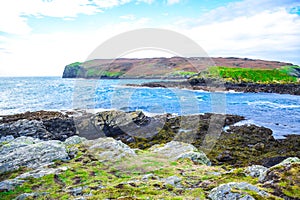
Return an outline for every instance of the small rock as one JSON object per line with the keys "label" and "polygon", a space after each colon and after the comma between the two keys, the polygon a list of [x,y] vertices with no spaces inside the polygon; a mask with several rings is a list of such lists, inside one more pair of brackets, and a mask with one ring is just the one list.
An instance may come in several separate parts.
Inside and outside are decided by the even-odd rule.
{"label": "small rock", "polygon": [[84,187],[78,187],[69,189],[68,191],[71,195],[76,196],[82,195],[82,191],[88,187],[86,186]]}
{"label": "small rock", "polygon": [[15,189],[15,187],[20,185],[24,183],[26,181],[17,179],[12,179],[10,180],[5,180],[1,182],[0,183],[0,192],[10,191]]}
{"label": "small rock", "polygon": [[196,163],[210,165],[211,163],[209,159],[207,157],[203,152],[198,150],[197,148],[190,144],[185,143],[176,141],[172,141],[162,146],[160,145],[156,145],[152,146],[149,150],[154,153],[157,153],[166,157],[172,160],[176,160],[186,158],[190,159]]}
{"label": "small rock", "polygon": [[24,200],[28,198],[29,197],[38,198],[36,197],[44,196],[48,194],[47,192],[40,192],[36,193],[24,193],[16,197],[15,200]]}
{"label": "small rock", "polygon": [[245,171],[246,174],[252,177],[253,177],[257,178],[260,177],[266,172],[268,168],[265,167],[260,165],[254,165],[247,167]]}
{"label": "small rock", "polygon": [[165,184],[168,184],[173,186],[174,187],[180,188],[181,186],[180,184],[182,179],[176,176],[172,176],[168,177],[162,180]]}
{"label": "small rock", "polygon": [[67,138],[64,143],[66,144],[64,145],[72,145],[79,144],[83,142],[87,141],[87,139],[83,137],[76,136],[72,136],[72,137]]}
{"label": "small rock", "polygon": [[259,151],[261,151],[265,149],[265,144],[261,142],[256,144],[252,147],[256,150]]}
{"label": "small rock", "polygon": [[143,181],[147,182],[149,179],[152,180],[157,180],[160,178],[158,177],[151,173],[152,174],[147,174],[142,177],[142,181]]}
{"label": "small rock", "polygon": [[216,158],[219,162],[226,162],[230,161],[234,159],[231,154],[231,152],[226,150],[226,151],[223,152],[219,154]]}
{"label": "small rock", "polygon": [[[211,200],[256,200],[250,195],[244,195],[245,193],[245,191],[251,191],[256,193],[262,197],[270,196],[269,195],[269,194],[257,188],[257,187],[245,182],[235,183],[237,182],[230,182],[232,183],[223,184],[211,190],[208,196]],[[232,192],[233,188],[235,190],[243,190],[240,192]]]}

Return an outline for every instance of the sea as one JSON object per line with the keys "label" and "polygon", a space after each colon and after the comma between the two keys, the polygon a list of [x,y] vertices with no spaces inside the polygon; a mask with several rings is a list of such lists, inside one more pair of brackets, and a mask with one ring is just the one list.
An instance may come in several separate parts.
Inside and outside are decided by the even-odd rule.
{"label": "sea", "polygon": [[60,77],[0,77],[0,115],[4,115],[20,113],[28,111],[49,110],[64,111],[78,109],[83,109],[96,112],[109,109],[117,109],[127,111],[141,110],[150,115],[169,113],[177,115],[212,113],[219,113],[234,114],[243,116],[247,119],[236,125],[249,124],[253,124],[266,127],[271,129],[275,138],[280,139],[289,134],[300,134],[300,96],[284,94],[256,93],[238,93],[233,91],[225,92],[210,92],[173,88],[155,88],[133,87],[126,86],[126,84],[138,84],[155,81],[161,81],[163,80],[137,79],[64,79]]}

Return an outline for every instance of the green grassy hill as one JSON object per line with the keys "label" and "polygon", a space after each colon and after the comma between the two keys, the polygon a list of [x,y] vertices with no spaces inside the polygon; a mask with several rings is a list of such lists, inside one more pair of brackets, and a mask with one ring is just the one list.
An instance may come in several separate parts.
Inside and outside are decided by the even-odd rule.
{"label": "green grassy hill", "polygon": [[248,83],[259,83],[264,84],[279,83],[283,84],[288,83],[299,83],[299,78],[296,72],[300,70],[300,66],[284,66],[280,68],[274,69],[261,69],[239,68],[227,67],[219,66],[214,67],[209,67],[206,71],[202,72],[196,76],[191,78],[220,78],[226,82],[241,83],[243,82]]}

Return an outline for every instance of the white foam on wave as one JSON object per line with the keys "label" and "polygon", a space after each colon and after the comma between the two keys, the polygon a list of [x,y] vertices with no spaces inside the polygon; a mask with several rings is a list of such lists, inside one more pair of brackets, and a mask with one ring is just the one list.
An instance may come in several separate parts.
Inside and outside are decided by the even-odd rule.
{"label": "white foam on wave", "polygon": [[248,105],[252,105],[256,106],[256,105],[260,106],[260,105],[264,106],[268,106],[274,108],[300,108],[300,105],[289,105],[276,103],[268,101],[257,101],[253,102],[247,102]]}
{"label": "white foam on wave", "polygon": [[[258,126],[260,125],[258,125],[252,120],[243,120],[241,121],[240,121],[232,125],[231,126],[238,126],[249,125],[247,126],[254,124]],[[230,127],[230,126],[226,126],[222,129],[225,131],[227,131]]]}

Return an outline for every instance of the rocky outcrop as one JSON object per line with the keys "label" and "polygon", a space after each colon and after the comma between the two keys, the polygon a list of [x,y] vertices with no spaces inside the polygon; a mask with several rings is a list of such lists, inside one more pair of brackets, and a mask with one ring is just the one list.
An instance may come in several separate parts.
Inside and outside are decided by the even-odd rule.
{"label": "rocky outcrop", "polygon": [[[290,157],[280,162],[278,158],[272,163],[273,167],[267,168],[260,165],[247,166],[253,162],[260,162],[262,158],[296,155],[299,149],[299,138],[294,136],[278,141],[274,139],[269,129],[252,125],[238,126],[231,126],[224,132],[223,127],[234,123],[241,118],[237,116],[217,115],[210,114],[187,116],[178,116],[166,115],[149,117],[140,112],[129,112],[108,111],[103,113],[88,115],[91,122],[105,133],[105,127],[113,130],[116,138],[126,134],[133,138],[133,141],[127,141],[129,145],[110,137],[104,137],[91,140],[77,136],[68,137],[64,142],[56,140],[43,140],[36,138],[23,136],[15,138],[11,136],[4,136],[0,138],[0,199],[30,199],[34,198],[54,199],[58,198],[79,199],[91,198],[96,199],[127,199],[148,197],[153,199],[157,198],[208,199],[269,199],[275,199],[280,197],[284,199],[300,199],[299,188],[300,159],[296,157]],[[220,128],[221,132],[216,144],[207,155],[200,150],[212,117],[221,118],[224,122]],[[162,129],[155,135],[148,138],[144,137],[131,136],[123,131],[133,123],[137,128],[150,124],[153,119],[164,119],[165,123]],[[128,147],[137,145],[136,140],[141,144],[152,146],[144,149],[135,149]],[[215,164],[222,164],[222,166],[209,166],[211,161]],[[17,119],[6,123],[14,123],[25,119]],[[173,137],[167,138],[167,133],[173,133]],[[41,121],[35,118],[27,121]],[[219,154],[219,161],[215,161]]]}
{"label": "rocky outcrop", "polygon": [[51,141],[43,141],[29,137],[22,136],[13,140],[8,143],[1,146],[0,149],[0,154],[2,155],[0,159],[0,174],[18,169],[20,167],[25,167],[35,169],[42,166],[50,163],[55,160],[64,160],[68,159],[68,154],[64,144],[62,142],[53,140]]}
{"label": "rocky outcrop", "polygon": [[240,83],[218,82],[217,80],[203,79],[192,79],[187,81],[169,81],[155,82],[139,84],[127,84],[128,86],[139,87],[149,87],[153,88],[157,87],[168,88],[178,88],[195,90],[199,90],[212,92],[219,91],[231,91],[251,93],[257,93],[261,92],[266,93],[276,93],[283,94],[300,95],[300,84],[266,84],[244,83]]}
{"label": "rocky outcrop", "polygon": [[121,133],[127,133],[128,135],[133,137],[150,138],[157,134],[156,127],[161,127],[164,125],[164,121],[158,116],[154,118],[148,117],[141,111],[130,112],[126,112],[111,110],[113,111],[106,111],[99,113],[95,116],[95,123],[98,128],[103,131],[106,136],[111,137],[115,137],[121,135]]}
{"label": "rocky outcrop", "polygon": [[118,141],[112,138],[106,137],[108,138],[101,138],[94,140],[84,142],[84,145],[86,145],[89,152],[93,154],[98,159],[102,162],[109,161],[113,162],[119,160],[123,158],[127,158],[129,157],[136,156],[136,153],[128,146],[120,141]]}
{"label": "rocky outcrop", "polygon": [[160,155],[160,156],[164,156],[172,160],[187,159],[189,159],[198,164],[202,164],[209,165],[212,163],[210,161],[202,151],[200,151],[195,147],[193,145],[180,142],[176,141],[172,141],[164,145],[155,145],[150,148],[149,151]]}
{"label": "rocky outcrop", "polygon": [[299,175],[300,171],[300,159],[297,157],[291,157],[286,159],[280,163],[272,167],[267,170],[259,177],[259,181],[261,182],[263,187],[268,188],[273,190],[272,194],[281,197],[285,199],[294,200],[299,199],[300,197],[299,190],[300,192],[300,187],[299,183],[300,179]]}
{"label": "rocky outcrop", "polygon": [[[18,137],[24,135],[43,140],[57,139],[72,144],[82,142],[83,137],[90,140],[94,140],[99,138],[108,136],[120,141],[132,148],[146,149],[156,144],[165,144],[172,141],[176,141],[191,144],[198,149],[203,151],[214,165],[229,165],[238,166],[261,165],[266,167],[270,167],[279,163],[288,157],[295,156],[300,156],[300,136],[296,135],[288,135],[285,140],[275,140],[270,129],[253,125],[234,126],[235,123],[244,119],[243,117],[234,115],[211,114],[178,116],[168,114],[153,116],[146,116],[142,111],[127,112],[111,110],[94,114],[81,111],[68,112],[68,115],[58,112],[52,112],[42,111],[6,116],[2,116],[0,123],[0,143],[5,144]],[[76,147],[71,147],[66,150],[71,158],[76,156],[77,151]],[[209,132],[213,128],[216,132],[215,136]],[[225,126],[230,127],[224,131]],[[72,135],[77,135],[80,137],[72,137]],[[192,154],[188,156],[196,156]]]}
{"label": "rocky outcrop", "polygon": [[257,195],[259,195],[261,199],[262,198],[269,196],[269,194],[255,186],[245,182],[235,183],[237,182],[231,182],[229,183],[220,185],[220,186],[211,190],[208,196],[211,200],[221,200],[219,199],[226,200],[255,200],[255,198],[246,192],[252,191]]}
{"label": "rocky outcrop", "polygon": [[39,112],[29,112],[21,114],[12,115],[6,116],[2,116],[2,120],[0,120],[0,136],[13,136],[14,138],[22,136],[32,137],[37,138],[44,140],[59,140],[63,141],[68,138],[76,134],[76,129],[75,124],[73,118],[58,112],[37,111]]}

